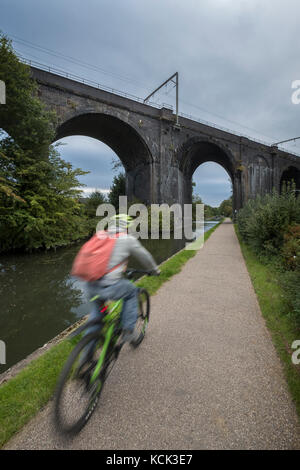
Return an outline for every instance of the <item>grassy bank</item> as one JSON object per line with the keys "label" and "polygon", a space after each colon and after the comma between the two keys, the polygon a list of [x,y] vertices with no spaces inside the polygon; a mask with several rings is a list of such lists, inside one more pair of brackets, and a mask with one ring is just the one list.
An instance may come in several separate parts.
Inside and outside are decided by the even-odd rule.
{"label": "grassy bank", "polygon": [[[38,358],[34,360],[15,377],[0,387],[0,446],[2,446],[10,437],[24,426],[49,400],[53,394],[58,376],[63,365],[75,344],[76,339],[65,339]],[[184,249],[160,265],[161,275],[158,277],[146,277],[136,283],[146,288],[152,296],[166,281],[181,270],[182,266],[192,257],[196,254],[196,251],[192,251]],[[222,221],[204,234],[204,239],[207,240],[212,233]]]}
{"label": "grassy bank", "polygon": [[249,246],[244,243],[240,235],[237,227],[235,226],[236,231],[244,258],[258,299],[261,310],[267,326],[271,333],[274,344],[283,364],[285,374],[290,392],[295,403],[299,417],[300,417],[300,366],[292,363],[291,357],[294,350],[291,349],[292,341],[300,339],[300,332],[295,321],[288,308],[288,303],[285,292],[280,286],[278,280],[279,274],[275,266],[271,264],[266,265],[261,262]]}

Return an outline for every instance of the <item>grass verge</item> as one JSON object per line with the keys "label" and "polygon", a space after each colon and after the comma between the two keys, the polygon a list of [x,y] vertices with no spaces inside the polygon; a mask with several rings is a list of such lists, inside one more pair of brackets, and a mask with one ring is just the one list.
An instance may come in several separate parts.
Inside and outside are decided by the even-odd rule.
{"label": "grass verge", "polygon": [[267,265],[262,263],[247,244],[242,240],[236,224],[235,230],[240,243],[242,253],[256,293],[263,317],[270,332],[277,352],[283,364],[284,371],[290,392],[300,418],[300,366],[293,364],[291,357],[294,351],[291,347],[293,341],[300,339],[300,332],[288,308],[288,303],[284,292],[279,283],[278,279],[280,274],[272,264]]}
{"label": "grass verge", "polygon": [[[0,448],[35,415],[49,400],[53,395],[58,377],[63,365],[78,339],[65,339],[38,358],[34,360],[15,377],[11,379],[0,387]],[[183,249],[160,265],[161,273],[160,277],[146,277],[136,283],[138,285],[146,288],[152,296],[163,284],[180,271],[183,265],[192,257],[196,254],[196,251],[188,250]],[[204,240],[207,240],[212,233],[222,222],[221,221],[204,234]]]}

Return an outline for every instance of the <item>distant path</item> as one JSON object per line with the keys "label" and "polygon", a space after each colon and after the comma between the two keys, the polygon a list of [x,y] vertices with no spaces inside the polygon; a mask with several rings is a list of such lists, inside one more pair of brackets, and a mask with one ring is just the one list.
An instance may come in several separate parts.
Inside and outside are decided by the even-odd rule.
{"label": "distant path", "polygon": [[296,412],[288,392],[281,365],[263,320],[232,224],[224,222],[210,237],[203,248],[183,268],[181,272],[164,285],[152,299],[151,319],[146,339],[138,349],[133,351],[127,346],[123,349],[118,362],[104,389],[99,406],[86,427],[74,441],[65,442],[53,433],[51,421],[51,403],[6,445],[7,449],[246,449],[283,449],[300,448],[299,427]]}

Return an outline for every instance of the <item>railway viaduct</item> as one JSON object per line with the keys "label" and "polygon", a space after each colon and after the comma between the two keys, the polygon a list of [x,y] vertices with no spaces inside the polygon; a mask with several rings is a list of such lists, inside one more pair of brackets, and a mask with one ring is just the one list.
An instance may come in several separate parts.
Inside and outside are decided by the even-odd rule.
{"label": "railway viaduct", "polygon": [[180,116],[178,126],[172,110],[165,107],[159,108],[61,76],[35,67],[31,67],[31,74],[38,84],[39,97],[46,105],[48,109],[55,110],[57,117],[56,140],[70,135],[84,135],[98,139],[108,145],[118,155],[126,170],[127,195],[129,200],[135,197],[145,203],[190,203],[192,196],[192,176],[197,167],[204,162],[213,161],[223,166],[232,180],[234,209],[239,210],[248,199],[271,191],[273,187],[280,191],[281,181],[294,179],[300,190],[300,157],[271,146]]}

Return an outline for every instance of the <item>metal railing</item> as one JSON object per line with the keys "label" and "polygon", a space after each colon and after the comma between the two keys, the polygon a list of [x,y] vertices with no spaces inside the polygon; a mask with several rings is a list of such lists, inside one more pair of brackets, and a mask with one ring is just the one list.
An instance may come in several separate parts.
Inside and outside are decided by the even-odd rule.
{"label": "metal railing", "polygon": [[[255,138],[246,134],[237,132],[219,125],[217,125],[213,123],[191,115],[183,113],[179,113],[179,116],[181,116],[187,119],[189,119],[214,128],[227,132],[239,137],[243,137],[255,142],[258,143],[262,144],[271,148],[273,144],[255,137]],[[293,152],[281,146],[276,147],[280,150],[296,156],[300,158],[300,153]]]}
{"label": "metal railing", "polygon": [[[34,60],[28,59],[18,55],[20,61],[30,66],[76,81],[90,86],[97,89],[105,91],[127,98],[145,105],[144,99],[132,94],[121,91],[117,89],[106,86],[92,80],[87,79],[61,69],[43,64]],[[246,134],[238,132],[220,125],[217,125],[209,121],[184,113],[179,113],[179,116],[231,134],[240,137],[244,137],[254,142],[262,144],[271,148],[272,143],[264,141],[260,139],[252,137]],[[172,111],[173,113],[173,106],[169,104],[165,103],[160,104],[155,102],[148,102],[146,105],[160,109],[164,107]],[[300,157],[300,153],[293,152],[281,146],[278,149],[287,153]]]}
{"label": "metal railing", "polygon": [[[129,93],[124,92],[114,88],[104,85],[92,80],[84,78],[72,73],[63,70],[58,68],[46,65],[31,59],[27,59],[19,55],[18,56],[21,62],[34,67],[48,72],[57,75],[91,86],[100,90],[106,91],[138,102],[144,104],[144,100],[141,98]],[[169,104],[165,103],[160,104],[155,102],[150,102],[146,104],[159,109],[163,107],[167,108],[173,111],[173,107]]]}

